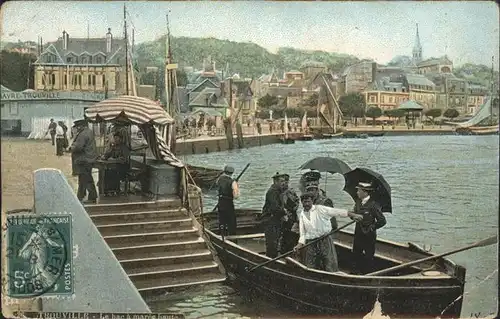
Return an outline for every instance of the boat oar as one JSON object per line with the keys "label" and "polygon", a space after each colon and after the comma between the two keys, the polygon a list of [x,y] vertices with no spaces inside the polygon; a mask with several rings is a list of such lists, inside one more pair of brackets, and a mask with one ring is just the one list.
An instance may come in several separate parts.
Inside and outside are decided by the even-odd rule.
{"label": "boat oar", "polygon": [[483,247],[491,245],[497,243],[498,238],[496,235],[467,246],[437,255],[428,257],[403,264],[385,269],[367,274],[366,276],[372,276],[384,274],[411,266],[427,261],[436,259],[453,254],[463,251],[478,247]]}
{"label": "boat oar", "polygon": [[[347,227],[352,224],[356,221],[352,221],[348,223],[322,236],[321,236],[314,240],[306,244],[299,249],[302,249],[325,238],[337,232],[342,229]],[[295,252],[296,251],[292,250],[276,257],[261,264],[260,264],[248,269],[247,271],[250,272],[256,269],[266,265],[277,260],[288,256]]]}
{"label": "boat oar", "polygon": [[[250,164],[249,162],[237,177],[235,180],[237,183],[241,177],[245,172],[248,168]],[[216,211],[218,207],[218,202],[212,211],[212,213]]]}

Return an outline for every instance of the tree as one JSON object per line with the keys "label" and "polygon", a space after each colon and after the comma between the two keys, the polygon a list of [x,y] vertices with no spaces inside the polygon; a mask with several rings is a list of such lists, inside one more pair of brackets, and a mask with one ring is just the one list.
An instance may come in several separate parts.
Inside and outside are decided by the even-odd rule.
{"label": "tree", "polygon": [[341,96],[338,101],[340,108],[344,116],[349,116],[355,118],[355,125],[357,125],[357,118],[364,117],[365,113],[366,104],[365,99],[363,95],[359,93],[352,93],[345,95]]}
{"label": "tree", "polygon": [[434,125],[435,119],[435,118],[441,116],[442,114],[442,110],[439,108],[433,108],[425,111],[424,114],[428,119],[429,117]]}
{"label": "tree", "polygon": [[365,116],[371,118],[372,118],[372,125],[375,126],[375,120],[381,116],[382,116],[382,110],[378,107],[371,107],[367,109]]}
{"label": "tree", "polygon": [[269,109],[273,106],[278,104],[278,99],[277,97],[267,94],[258,99],[257,103],[260,108],[265,109]]}
{"label": "tree", "polygon": [[455,109],[454,108],[450,108],[446,110],[445,111],[443,114],[444,117],[451,119],[453,119],[459,116],[459,112]]}
{"label": "tree", "polygon": [[[37,59],[34,55],[15,52],[1,51],[0,58],[0,76],[2,85],[14,91],[22,91],[30,88],[34,88],[34,69],[32,64]],[[29,81],[29,87],[27,86]]]}

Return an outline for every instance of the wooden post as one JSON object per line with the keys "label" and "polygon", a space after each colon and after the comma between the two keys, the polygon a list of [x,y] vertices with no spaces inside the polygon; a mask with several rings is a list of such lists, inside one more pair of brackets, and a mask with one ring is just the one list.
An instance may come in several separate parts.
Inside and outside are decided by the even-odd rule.
{"label": "wooden post", "polygon": [[228,149],[230,150],[234,149],[233,136],[232,130],[231,119],[229,118],[225,119],[224,120],[224,124],[226,137],[228,144]]}
{"label": "wooden post", "polygon": [[244,148],[244,142],[242,129],[242,125],[239,120],[238,122],[237,120],[236,124],[236,128],[237,136],[238,146],[240,149]]}

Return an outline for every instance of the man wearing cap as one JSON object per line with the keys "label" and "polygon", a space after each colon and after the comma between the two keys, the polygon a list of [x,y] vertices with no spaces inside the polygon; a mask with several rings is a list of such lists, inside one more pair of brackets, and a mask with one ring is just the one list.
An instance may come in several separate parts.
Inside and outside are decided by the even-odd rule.
{"label": "man wearing cap", "polygon": [[55,141],[56,131],[57,125],[53,118],[51,118],[50,121],[48,128],[46,132],[45,136],[49,133],[50,133],[52,145],[53,146],[55,145]]}
{"label": "man wearing cap", "polygon": [[354,211],[357,215],[362,217],[361,220],[356,223],[353,246],[353,251],[355,266],[355,271],[361,274],[371,272],[375,252],[376,236],[376,230],[382,227],[386,224],[386,220],[381,211],[381,207],[376,201],[371,198],[370,194],[373,190],[372,183],[361,182],[356,186],[357,190],[357,195],[359,199],[354,206]]}
{"label": "man wearing cap", "polygon": [[300,203],[300,199],[295,190],[289,187],[289,182],[290,178],[288,174],[284,174],[284,185],[282,194],[282,198],[286,214],[283,218],[281,239],[280,246],[280,253],[285,253],[291,251],[295,247],[297,243],[299,238],[299,234],[298,227],[292,227],[298,222],[297,213]]}
{"label": "man wearing cap", "polygon": [[87,121],[83,119],[74,122],[77,132],[75,135],[73,142],[69,150],[72,155],[73,173],[78,175],[78,185],[77,196],[80,201],[83,201],[88,191],[88,202],[95,203],[97,199],[97,193],[92,173],[92,167],[97,157],[96,144],[92,131],[88,127]]}
{"label": "man wearing cap", "polygon": [[[330,219],[335,216],[340,217],[350,217],[356,220],[360,220],[360,216],[346,210],[319,205],[314,205],[314,194],[307,192],[301,195],[301,199],[303,208],[299,215],[299,223],[300,235],[298,243],[294,249],[297,251],[307,244],[332,231]],[[337,256],[332,236],[327,236],[323,239],[315,242],[304,248],[304,264],[308,267],[331,272],[335,272],[339,270]]]}
{"label": "man wearing cap", "polygon": [[234,199],[239,197],[239,188],[237,182],[231,177],[234,172],[234,168],[230,166],[225,166],[223,173],[216,182],[218,189],[218,211],[219,227],[221,234],[228,235],[235,235],[237,226],[234,204]]}
{"label": "man wearing cap", "polygon": [[[303,174],[304,186],[304,192],[311,192],[315,194],[314,203],[316,205],[322,205],[330,207],[334,207],[333,201],[328,197],[327,198],[326,192],[319,187],[319,181],[321,177],[321,173],[317,171],[311,171]],[[331,218],[332,229],[338,228],[338,224],[335,216]]]}
{"label": "man wearing cap", "polygon": [[286,212],[284,205],[282,194],[286,186],[286,174],[276,173],[273,177],[273,183],[266,193],[265,198],[265,203],[262,210],[261,218],[263,221],[266,244],[266,255],[271,258],[277,257],[279,249],[279,242],[282,231],[282,224],[285,220]]}

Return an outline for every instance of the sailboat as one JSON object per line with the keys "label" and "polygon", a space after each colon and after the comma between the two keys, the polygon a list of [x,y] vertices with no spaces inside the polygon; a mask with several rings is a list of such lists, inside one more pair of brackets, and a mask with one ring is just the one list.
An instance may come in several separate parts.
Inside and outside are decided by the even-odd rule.
{"label": "sailboat", "polygon": [[[499,131],[498,114],[499,105],[498,96],[494,96],[495,89],[494,76],[494,68],[493,63],[494,57],[492,57],[491,80],[491,91],[485,102],[473,118],[467,122],[458,124],[458,126],[455,130],[456,133],[460,135],[498,135]],[[494,110],[495,106],[497,110],[496,117]]]}
{"label": "sailboat", "polygon": [[301,121],[301,125],[303,133],[301,140],[307,140],[305,141],[313,140],[314,137],[311,133],[310,135],[309,129],[307,123],[307,113],[305,110],[303,117]]}
{"label": "sailboat", "polygon": [[288,120],[287,115],[285,110],[284,121],[284,136],[281,140],[283,144],[291,144],[295,143],[295,141],[294,139],[289,137],[288,130]]}
{"label": "sailboat", "polygon": [[[169,24],[169,18],[167,13],[166,17],[167,21],[166,50],[165,67],[165,92],[166,102],[165,109],[172,117],[176,122],[174,127],[180,127],[183,125],[180,121],[179,97],[176,93],[176,89],[178,85],[176,71],[178,68],[178,64],[174,63],[171,45],[171,40]],[[217,179],[222,173],[222,170],[197,166],[190,165],[186,163],[187,168],[196,185],[205,190],[212,188],[213,185]],[[170,144],[171,150],[175,153],[177,139],[175,129],[174,129],[171,135]]]}

